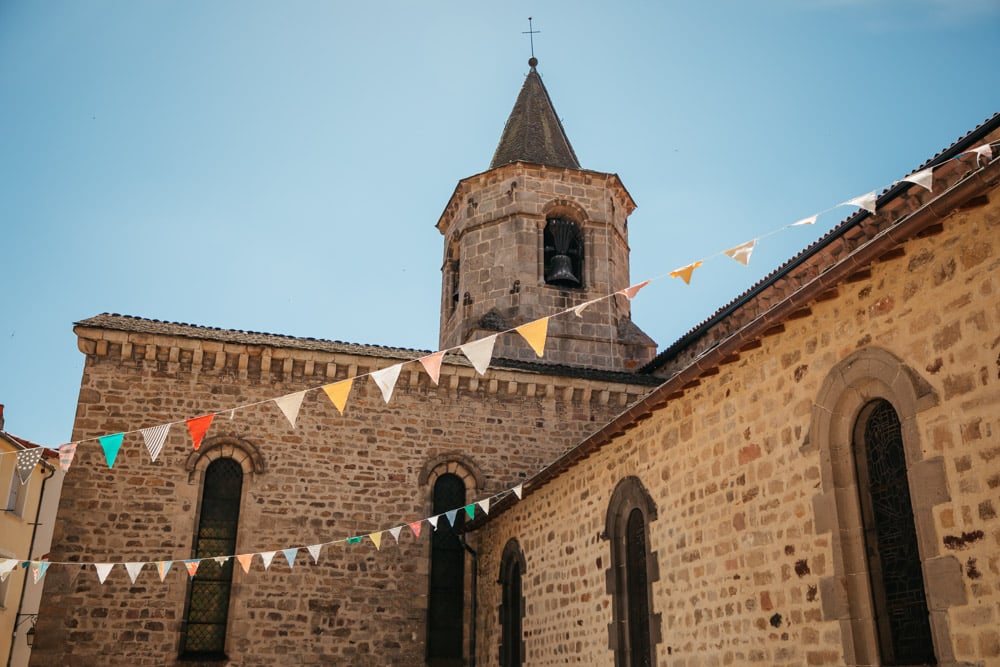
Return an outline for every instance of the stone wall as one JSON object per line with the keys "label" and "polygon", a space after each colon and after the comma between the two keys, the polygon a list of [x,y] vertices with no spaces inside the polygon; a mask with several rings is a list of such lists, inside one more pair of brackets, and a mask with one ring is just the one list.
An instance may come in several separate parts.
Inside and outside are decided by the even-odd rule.
{"label": "stone wall", "polygon": [[[203,471],[208,459],[229,454],[244,464],[245,474],[237,551],[243,553],[311,545],[389,528],[430,515],[428,472],[435,464],[451,464],[474,482],[470,502],[517,484],[646,392],[648,387],[516,371],[492,370],[483,378],[464,362],[446,362],[436,387],[417,363],[405,366],[388,405],[372,380],[357,380],[342,417],[321,390],[307,393],[294,429],[269,399],[385,367],[397,361],[373,347],[371,356],[245,344],[179,335],[156,334],[155,329],[177,330],[143,319],[144,332],[78,326],[79,346],[86,356],[73,439],[78,440],[175,421],[159,460],[151,462],[138,433],[129,433],[112,470],[95,440],[81,443],[65,483],[51,557],[52,561],[141,561],[190,559]],[[236,567],[229,624],[228,665],[412,665],[424,662],[430,525],[418,540],[407,528],[396,545],[388,533],[379,552],[371,543],[325,547],[317,565],[303,548],[292,570],[279,554],[267,572],[258,557],[248,575]],[[33,665],[163,665],[176,663],[189,577],[176,561],[163,584],[149,564],[133,586],[119,565],[101,586],[93,567],[54,566],[47,572]],[[195,453],[183,419],[258,402],[254,407],[217,415],[199,452]]]}
{"label": "stone wall", "polygon": [[890,397],[900,414],[939,664],[1000,665],[1000,357],[1000,201],[995,190],[854,275],[797,318],[788,321],[673,396],[647,418],[493,518],[477,532],[480,561],[478,665],[498,664],[500,586],[496,583],[502,550],[511,537],[519,540],[527,564],[524,576],[526,665],[616,664],[608,643],[612,601],[606,586],[611,548],[602,535],[609,501],[618,481],[636,475],[657,505],[658,517],[649,524],[649,547],[659,565],[659,578],[652,583],[653,612],[662,615],[656,662],[673,666],[874,664],[869,622],[864,622],[866,574],[857,570],[857,492],[850,479],[840,479],[850,460],[849,434],[860,405],[877,396]]}

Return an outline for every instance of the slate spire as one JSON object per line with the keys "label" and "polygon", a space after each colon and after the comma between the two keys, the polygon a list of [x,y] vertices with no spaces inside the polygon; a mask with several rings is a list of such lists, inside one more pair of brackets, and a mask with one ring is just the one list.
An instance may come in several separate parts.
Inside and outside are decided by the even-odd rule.
{"label": "slate spire", "polygon": [[504,129],[490,165],[490,170],[511,162],[521,161],[551,166],[581,169],[580,164],[560,122],[546,89],[536,69],[537,59],[533,57],[529,61],[530,70],[521,89]]}

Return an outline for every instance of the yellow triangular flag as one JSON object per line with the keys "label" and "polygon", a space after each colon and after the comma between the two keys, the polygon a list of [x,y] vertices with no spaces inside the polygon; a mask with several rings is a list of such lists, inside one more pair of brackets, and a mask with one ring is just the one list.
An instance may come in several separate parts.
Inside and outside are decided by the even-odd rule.
{"label": "yellow triangular flag", "polygon": [[354,377],[343,380],[343,381],[323,386],[323,389],[331,401],[337,408],[341,414],[343,414],[349,393],[350,393]]}
{"label": "yellow triangular flag", "polygon": [[542,358],[547,335],[548,317],[542,318],[517,327],[516,330],[529,344],[535,352],[538,357]]}
{"label": "yellow triangular flag", "polygon": [[679,269],[669,272],[671,277],[680,278],[687,284],[689,285],[694,270],[702,265],[702,261],[700,260]]}
{"label": "yellow triangular flag", "polygon": [[378,532],[369,534],[369,538],[371,539],[375,546],[378,551],[380,548],[382,537],[382,532]]}

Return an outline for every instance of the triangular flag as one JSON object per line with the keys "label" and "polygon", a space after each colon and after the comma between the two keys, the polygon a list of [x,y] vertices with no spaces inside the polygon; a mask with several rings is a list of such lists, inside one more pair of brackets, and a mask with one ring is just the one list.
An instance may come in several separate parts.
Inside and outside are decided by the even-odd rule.
{"label": "triangular flag", "polygon": [[397,544],[399,541],[399,537],[401,532],[402,526],[397,526],[392,528],[388,531],[394,538]]}
{"label": "triangular flag", "polygon": [[932,185],[933,181],[933,166],[916,172],[900,180],[916,184],[930,191],[933,191]]}
{"label": "triangular flag", "polygon": [[382,532],[375,532],[377,533],[372,533],[368,535],[368,536],[374,544],[377,550],[380,550],[380,548],[382,537]]}
{"label": "triangular flag", "polygon": [[265,570],[268,570],[271,564],[273,559],[277,552],[275,551],[270,551],[266,552],[261,552],[260,554],[262,558]]}
{"label": "triangular flag", "polygon": [[41,458],[44,451],[43,447],[33,447],[29,449],[19,450],[16,456],[16,471],[22,485],[29,480],[33,470]]}
{"label": "triangular flag", "polygon": [[799,226],[806,225],[814,225],[818,217],[818,214],[814,214],[814,215],[804,218],[789,225],[789,227]]}
{"label": "triangular flag", "polygon": [[60,466],[64,473],[68,471],[74,458],[78,443],[74,442],[61,445],[58,450],[59,452]]}
{"label": "triangular flag", "polygon": [[577,306],[573,308],[573,311],[576,316],[582,318],[584,310],[595,302],[597,300],[591,300]]}
{"label": "triangular flag", "polygon": [[542,357],[546,340],[549,317],[542,318],[517,327],[516,330],[529,344],[535,352],[538,357]]}
{"label": "triangular flag", "polygon": [[306,391],[299,392],[275,398],[274,401],[288,420],[294,429],[295,423]]}
{"label": "triangular flag", "polygon": [[419,360],[423,367],[436,386],[439,381],[440,370],[445,352],[444,351],[440,351],[433,354],[420,358]]}
{"label": "triangular flag", "polygon": [[455,509],[444,512],[449,525],[454,526],[458,510]]}
{"label": "triangular flag", "polygon": [[468,359],[479,374],[483,375],[487,369],[491,360],[497,333],[481,339],[459,346],[461,350]]}
{"label": "triangular flag", "polygon": [[132,583],[134,584],[143,567],[146,564],[143,562],[126,562],[124,565]]}
{"label": "triangular flag", "polygon": [[396,364],[387,368],[371,372],[371,376],[381,391],[384,401],[388,404],[403,364]]}
{"label": "triangular flag", "polygon": [[362,536],[353,536],[355,537],[351,537],[346,540],[347,544],[357,544],[361,542],[363,538]]}
{"label": "triangular flag", "polygon": [[103,436],[98,439],[104,451],[109,468],[112,468],[120,449],[124,437],[124,433],[120,433],[112,435]]}
{"label": "triangular flag", "polygon": [[523,489],[523,485],[519,484],[513,488],[513,491],[519,500],[522,498]]}
{"label": "triangular flag", "polygon": [[[990,144],[985,144],[971,149],[960,154],[956,157],[961,157],[968,154],[976,154],[988,160],[992,159],[992,148]],[[977,159],[977,165],[978,163],[978,157]]]}
{"label": "triangular flag", "polygon": [[282,550],[282,552],[290,568],[293,568],[296,557],[297,556],[298,548],[287,548]]}
{"label": "triangular flag", "polygon": [[861,195],[841,203],[837,206],[842,206],[846,205],[851,206],[856,206],[868,211],[873,214],[876,212],[876,191],[871,191],[871,192]]}
{"label": "triangular flag", "polygon": [[146,428],[141,430],[145,445],[152,461],[155,462],[162,450],[162,448],[170,427],[169,423]]}
{"label": "triangular flag", "polygon": [[93,563],[99,579],[99,583],[103,584],[114,565],[114,563]]}
{"label": "triangular flag", "polygon": [[323,544],[315,544],[307,547],[307,551],[309,552],[313,559],[314,563],[318,563],[318,561],[321,551]]}
{"label": "triangular flag", "polygon": [[235,556],[237,560],[240,564],[244,572],[248,574],[251,566],[254,554],[250,553],[251,554],[239,554]]}
{"label": "triangular flag", "polygon": [[749,262],[752,253],[755,248],[757,240],[755,239],[724,251],[725,254],[746,267]]}
{"label": "triangular flag", "polygon": [[33,578],[33,582],[36,583],[43,577],[50,564],[50,561],[34,561],[31,565],[31,570]]}
{"label": "triangular flag", "polygon": [[436,516],[426,518],[428,522],[432,526],[434,530],[437,530],[438,525],[438,521],[441,515],[434,515]]}
{"label": "triangular flag", "polygon": [[193,418],[186,420],[193,443],[193,449],[197,451],[200,447],[202,441],[214,418],[214,414],[210,414],[199,417]]}
{"label": "triangular flag", "polygon": [[12,559],[7,558],[3,559],[0,559],[0,582],[5,581],[10,574],[19,562],[17,559]]}
{"label": "triangular flag", "polygon": [[465,510],[466,514],[470,520],[474,519],[475,513],[475,509],[476,503],[472,503],[467,505],[463,509]]}
{"label": "triangular flag", "polygon": [[680,278],[687,284],[689,285],[694,271],[703,264],[700,260],[679,269],[669,272],[671,277]]}
{"label": "triangular flag", "polygon": [[650,283],[650,280],[646,280],[642,282],[619,291],[618,293],[622,294],[629,300],[634,299],[638,292],[644,287]]}
{"label": "triangular flag", "polygon": [[172,561],[162,561],[156,562],[157,569],[161,582],[164,581],[166,575],[169,571],[172,565]]}
{"label": "triangular flag", "polygon": [[229,560],[230,556],[220,556],[212,558],[215,563],[221,567],[225,565],[225,563]]}
{"label": "triangular flag", "polygon": [[484,514],[488,514],[489,512],[491,502],[490,497],[482,500],[478,501],[478,504]]}
{"label": "triangular flag", "polygon": [[423,521],[417,521],[407,524],[411,530],[415,536],[415,537],[419,538],[421,532],[422,526]]}
{"label": "triangular flag", "polygon": [[322,388],[331,401],[342,415],[346,406],[347,399],[351,389],[354,377],[335,383],[326,385]]}
{"label": "triangular flag", "polygon": [[198,559],[192,559],[183,561],[189,575],[189,577],[194,577],[200,565],[201,561]]}

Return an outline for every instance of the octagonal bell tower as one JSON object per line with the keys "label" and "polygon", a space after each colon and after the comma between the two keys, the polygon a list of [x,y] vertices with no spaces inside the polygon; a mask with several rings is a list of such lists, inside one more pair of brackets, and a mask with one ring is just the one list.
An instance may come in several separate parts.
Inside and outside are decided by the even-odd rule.
{"label": "octagonal bell tower", "polygon": [[[630,286],[627,219],[636,205],[616,174],[582,169],[536,68],[537,59],[529,60],[530,69],[511,112],[488,170],[460,181],[436,226],[445,238],[439,343],[442,350],[564,310]],[[613,371],[631,371],[654,359],[657,345],[631,321],[629,301],[618,294],[585,309],[580,317],[570,313],[550,320],[545,355],[541,359],[516,335],[498,337],[493,357]]]}

